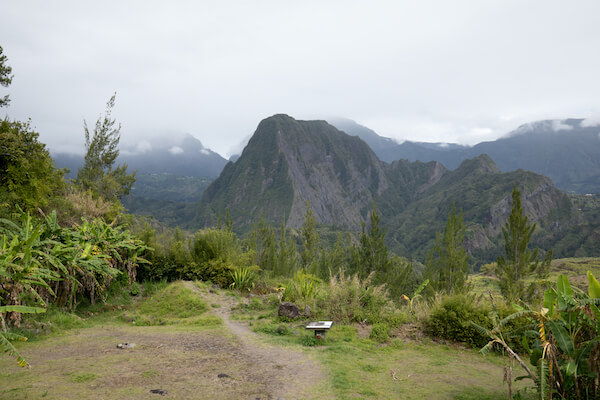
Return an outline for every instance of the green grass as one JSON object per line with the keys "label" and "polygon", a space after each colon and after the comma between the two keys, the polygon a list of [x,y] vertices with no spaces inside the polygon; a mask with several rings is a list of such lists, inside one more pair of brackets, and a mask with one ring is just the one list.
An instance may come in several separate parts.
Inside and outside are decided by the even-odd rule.
{"label": "green grass", "polygon": [[182,282],[175,282],[154,293],[152,296],[144,300],[136,306],[133,313],[126,313],[125,319],[138,326],[155,325],[184,325],[213,326],[220,325],[223,321],[218,317],[205,313],[208,309],[207,305],[201,298]]}
{"label": "green grass", "polygon": [[[568,277],[571,284],[578,287],[583,290],[587,290],[588,283],[587,276],[587,270],[592,271],[595,277],[600,277],[600,258],[587,258],[566,258],[553,260],[550,269],[549,276],[545,279],[551,282],[556,282],[559,275],[564,274]],[[471,292],[480,295],[487,296],[490,292],[496,297],[500,298],[500,290],[495,276],[481,273],[474,274],[469,277],[469,283],[472,285]],[[526,280],[526,284],[536,278],[532,277]]]}

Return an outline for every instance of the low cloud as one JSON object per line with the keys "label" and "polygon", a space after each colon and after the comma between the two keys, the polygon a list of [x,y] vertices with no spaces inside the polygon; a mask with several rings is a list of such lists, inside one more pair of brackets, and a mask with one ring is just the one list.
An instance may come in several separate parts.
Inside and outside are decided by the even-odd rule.
{"label": "low cloud", "polygon": [[555,132],[568,130],[572,130],[573,128],[572,126],[565,123],[564,122],[563,120],[553,120],[552,123],[552,128]]}
{"label": "low cloud", "polygon": [[582,121],[581,124],[582,127],[593,127],[600,126],[600,112],[599,112]]}
{"label": "low cloud", "polygon": [[200,150],[200,153],[206,155],[210,155],[210,151],[207,149],[204,148]]}
{"label": "low cloud", "polygon": [[172,147],[168,149],[169,153],[170,153],[174,155],[180,154],[184,152],[184,151],[181,147],[177,146],[172,146]]}

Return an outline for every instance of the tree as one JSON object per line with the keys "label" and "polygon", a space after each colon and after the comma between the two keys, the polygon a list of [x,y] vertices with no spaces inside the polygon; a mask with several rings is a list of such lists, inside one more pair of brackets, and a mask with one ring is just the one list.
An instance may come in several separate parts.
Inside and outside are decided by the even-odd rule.
{"label": "tree", "polygon": [[25,210],[33,210],[46,207],[51,198],[60,195],[65,187],[63,177],[65,171],[56,169],[53,161],[45,145],[38,140],[38,133],[32,130],[29,123],[5,120],[0,120],[0,216],[5,216],[17,210],[17,206]]}
{"label": "tree", "polygon": [[112,169],[119,154],[118,146],[120,139],[120,133],[121,125],[111,118],[111,113],[115,103],[116,92],[107,103],[106,113],[97,120],[92,136],[85,120],[84,125],[86,153],[83,167],[79,169],[75,183],[84,190],[91,190],[96,196],[100,196],[110,200],[116,200],[128,194],[135,181],[135,172],[127,175],[127,165],[121,165]]}
{"label": "tree", "polygon": [[425,273],[426,277],[431,283],[429,287],[439,292],[452,293],[459,293],[465,291],[468,272],[468,256],[466,251],[463,247],[465,230],[463,224],[462,209],[459,215],[456,212],[455,205],[453,202],[443,234],[437,233],[434,248],[428,252],[426,259],[426,269]]}
{"label": "tree", "polygon": [[[12,68],[6,64],[8,58],[3,53],[3,49],[0,45],[0,85],[4,87],[8,87],[12,81],[12,75],[11,77]],[[0,108],[8,106],[9,102],[10,102],[9,95],[5,95],[4,97],[0,97]]]}
{"label": "tree", "polygon": [[384,242],[385,239],[386,229],[381,226],[381,221],[376,206],[376,202],[374,200],[373,209],[370,215],[370,222],[368,232],[364,221],[362,224],[362,230],[357,251],[356,261],[359,263],[355,267],[362,279],[367,277],[373,272],[377,273],[374,283],[383,282],[385,276],[389,273],[390,267],[390,261],[388,257],[388,249]]}
{"label": "tree", "polygon": [[319,255],[319,235],[316,229],[316,221],[311,206],[310,201],[306,201],[306,211],[303,224],[301,228],[301,232],[302,248],[300,256],[301,266],[305,272],[314,272],[311,269],[315,260],[317,260]]}
{"label": "tree", "polygon": [[511,302],[520,298],[523,299],[526,295],[524,279],[534,273],[543,278],[548,272],[552,255],[551,249],[541,262],[538,258],[539,248],[532,251],[528,250],[528,246],[537,224],[530,224],[527,216],[523,215],[520,192],[515,186],[512,193],[512,207],[510,215],[502,230],[505,242],[505,256],[497,258],[496,274],[499,280],[501,292],[507,301]]}
{"label": "tree", "polygon": [[279,247],[277,255],[277,266],[275,272],[274,270],[275,275],[292,276],[296,271],[298,262],[298,258],[296,249],[296,245],[292,237],[287,235],[287,230],[285,226],[285,222],[282,220],[279,243]]}

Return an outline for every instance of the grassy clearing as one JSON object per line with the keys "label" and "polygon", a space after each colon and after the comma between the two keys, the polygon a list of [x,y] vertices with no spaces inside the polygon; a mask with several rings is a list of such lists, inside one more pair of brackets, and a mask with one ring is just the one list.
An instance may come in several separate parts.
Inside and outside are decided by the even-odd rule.
{"label": "grassy clearing", "polygon": [[[315,340],[313,333],[303,329],[307,321],[285,322],[275,317],[275,305],[263,304],[261,310],[251,310],[247,307],[238,309],[236,318],[248,321],[256,332],[271,343],[303,349],[324,364],[330,375],[330,382],[337,399],[367,398],[382,399],[498,399],[506,399],[507,387],[503,383],[503,359],[496,355],[483,356],[475,349],[468,349],[463,346],[450,346],[434,342],[424,336],[417,340],[399,339],[399,329],[393,329],[388,332],[392,337],[387,341],[380,332],[372,333],[372,327],[366,327],[359,324],[349,325],[334,324],[325,341]],[[533,390],[527,381],[518,384],[517,388]]]}
{"label": "grassy clearing", "polygon": [[208,307],[206,303],[189,288],[185,286],[183,282],[175,282],[154,293],[153,295],[137,304],[132,313],[125,313],[125,320],[139,326],[154,325],[181,325],[214,326],[222,324],[222,320],[216,316],[206,313]]}

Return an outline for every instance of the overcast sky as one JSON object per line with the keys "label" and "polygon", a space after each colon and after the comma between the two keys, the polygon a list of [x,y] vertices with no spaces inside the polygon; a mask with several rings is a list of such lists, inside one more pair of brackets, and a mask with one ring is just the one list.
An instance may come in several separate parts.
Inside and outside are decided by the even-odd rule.
{"label": "overcast sky", "polygon": [[302,120],[335,116],[351,118],[385,136],[401,140],[454,142],[472,144],[502,136],[522,123],[547,118],[597,118],[600,113],[600,0],[380,1],[277,0],[269,1],[60,1],[0,0],[0,42],[15,77],[9,89],[0,87],[0,95],[9,94],[13,102],[0,113],[19,120],[31,118],[42,139],[54,151],[83,151],[83,119],[93,124],[114,92],[118,93],[113,114],[122,125],[122,142],[134,142],[146,135],[188,132],[225,157],[254,130],[261,119],[282,112]]}

